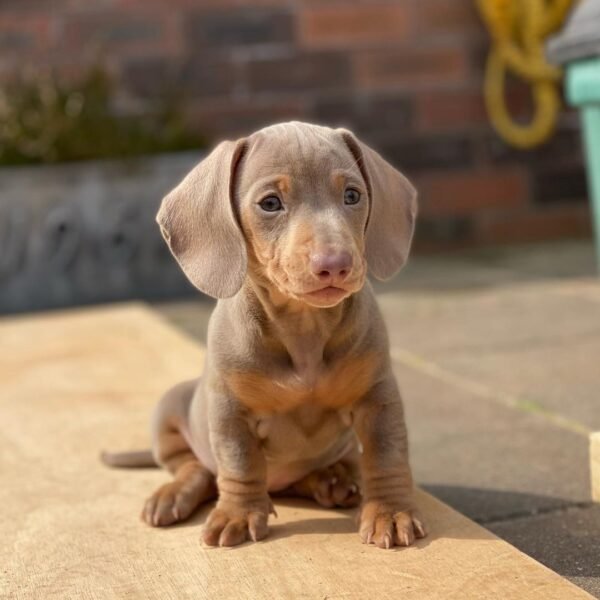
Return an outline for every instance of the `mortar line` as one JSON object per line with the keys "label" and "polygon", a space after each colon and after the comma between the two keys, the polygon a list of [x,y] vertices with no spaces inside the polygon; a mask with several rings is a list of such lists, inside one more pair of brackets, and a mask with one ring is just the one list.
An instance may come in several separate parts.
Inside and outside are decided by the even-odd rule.
{"label": "mortar line", "polygon": [[553,411],[537,405],[535,410],[524,410],[524,406],[528,406],[528,402],[513,395],[494,391],[491,387],[455,373],[439,365],[403,348],[393,347],[389,351],[392,359],[405,366],[439,381],[471,394],[521,412],[537,416],[559,427],[587,437],[593,431],[584,425]]}

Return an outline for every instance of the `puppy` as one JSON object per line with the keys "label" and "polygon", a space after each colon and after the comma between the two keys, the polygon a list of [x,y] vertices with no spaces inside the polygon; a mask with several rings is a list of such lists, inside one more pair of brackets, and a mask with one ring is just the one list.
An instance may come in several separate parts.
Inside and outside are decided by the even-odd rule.
{"label": "puppy", "polygon": [[[272,493],[290,494],[314,498],[323,507],[361,505],[359,532],[362,541],[383,548],[407,546],[427,532],[415,507],[402,402],[390,363],[387,334],[366,272],[383,281],[394,275],[407,261],[417,211],[416,192],[408,180],[350,132],[294,122],[270,126],[238,141],[221,143],[163,200],[157,219],[172,253],[191,282],[202,292],[219,299],[209,324],[207,357],[203,377],[174,386],[160,401],[152,422],[154,462],[172,472],[174,479],[157,490],[145,504],[141,517],[152,526],[165,526],[188,518],[202,502],[219,498],[204,526],[203,541],[210,546],[231,546],[267,536]],[[144,454],[104,455],[107,463],[125,467],[144,463]]]}

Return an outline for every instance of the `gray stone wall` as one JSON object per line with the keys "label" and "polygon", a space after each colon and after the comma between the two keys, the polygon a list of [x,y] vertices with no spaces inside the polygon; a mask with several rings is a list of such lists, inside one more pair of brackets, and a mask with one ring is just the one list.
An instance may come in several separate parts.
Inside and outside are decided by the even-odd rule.
{"label": "gray stone wall", "polygon": [[155,217],[161,198],[201,159],[198,153],[183,153],[121,161],[103,161],[52,166],[0,168],[0,314],[129,299],[157,299],[193,294],[194,289],[180,272],[160,234]]}

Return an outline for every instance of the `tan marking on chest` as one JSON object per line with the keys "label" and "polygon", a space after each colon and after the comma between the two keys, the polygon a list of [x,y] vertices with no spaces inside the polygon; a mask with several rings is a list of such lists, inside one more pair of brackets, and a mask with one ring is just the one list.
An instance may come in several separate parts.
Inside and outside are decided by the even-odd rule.
{"label": "tan marking on chest", "polygon": [[328,368],[324,368],[317,378],[314,387],[308,385],[292,372],[279,375],[271,375],[257,371],[234,371],[226,376],[226,383],[238,400],[255,413],[283,413],[303,404],[312,403],[325,408],[340,409],[351,405],[364,396],[374,383],[374,376],[380,362],[376,353],[370,353],[354,358],[341,360]]}

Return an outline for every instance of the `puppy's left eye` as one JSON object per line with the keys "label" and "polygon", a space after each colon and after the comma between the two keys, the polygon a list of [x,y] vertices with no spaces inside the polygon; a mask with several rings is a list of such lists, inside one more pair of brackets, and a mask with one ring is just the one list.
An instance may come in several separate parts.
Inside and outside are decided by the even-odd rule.
{"label": "puppy's left eye", "polygon": [[348,188],[345,192],[344,197],[344,203],[347,205],[353,205],[357,204],[360,200],[361,196],[357,190],[352,188]]}
{"label": "puppy's left eye", "polygon": [[259,205],[263,211],[270,212],[274,212],[282,210],[283,206],[280,199],[276,196],[269,196],[262,199],[259,203]]}

